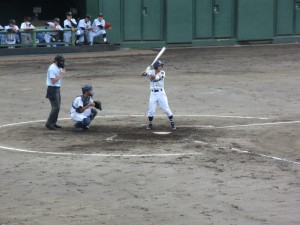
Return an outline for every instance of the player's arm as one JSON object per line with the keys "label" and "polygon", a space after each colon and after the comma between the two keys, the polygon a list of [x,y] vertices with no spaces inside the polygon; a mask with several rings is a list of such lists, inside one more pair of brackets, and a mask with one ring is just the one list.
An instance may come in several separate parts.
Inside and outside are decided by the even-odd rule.
{"label": "player's arm", "polygon": [[62,78],[65,74],[65,70],[61,70],[61,72],[59,76],[51,78],[51,80],[53,84],[57,83],[61,78],[62,80]]}
{"label": "player's arm", "polygon": [[76,111],[79,113],[82,113],[83,112],[87,109],[96,105],[95,104],[94,102],[91,102],[89,103],[85,106],[82,107],[81,105]]}

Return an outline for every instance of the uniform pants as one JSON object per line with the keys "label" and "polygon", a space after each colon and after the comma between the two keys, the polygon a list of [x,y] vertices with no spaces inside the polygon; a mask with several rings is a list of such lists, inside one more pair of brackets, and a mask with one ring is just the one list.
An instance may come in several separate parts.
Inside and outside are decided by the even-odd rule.
{"label": "uniform pants", "polygon": [[84,43],[85,39],[87,41],[85,42],[90,42],[90,31],[86,30],[82,30],[78,29],[76,33],[79,37],[78,41],[81,43]]}
{"label": "uniform pants", "polygon": [[[57,123],[59,113],[60,109],[61,101],[60,88],[52,87],[48,87],[47,94],[47,96],[45,97],[49,98],[51,106],[51,110],[47,121],[46,124],[47,125],[53,125]],[[48,92],[50,93],[48,96]]]}
{"label": "uniform pants", "polygon": [[148,117],[154,117],[157,105],[157,103],[160,107],[166,114],[169,117],[173,115],[169,107],[168,102],[167,96],[165,92],[164,91],[160,91],[158,92],[151,92],[150,96],[149,105]]}
{"label": "uniform pants", "polygon": [[94,38],[98,36],[100,36],[106,34],[106,32],[103,28],[102,30],[98,30],[97,32],[91,31],[89,34],[89,38],[91,43],[93,43]]}
{"label": "uniform pants", "polygon": [[[68,43],[72,42],[71,41],[72,34],[71,31],[66,31],[68,32],[64,32],[63,36],[64,34],[64,42]],[[64,45],[68,46],[68,44],[66,44]]]}

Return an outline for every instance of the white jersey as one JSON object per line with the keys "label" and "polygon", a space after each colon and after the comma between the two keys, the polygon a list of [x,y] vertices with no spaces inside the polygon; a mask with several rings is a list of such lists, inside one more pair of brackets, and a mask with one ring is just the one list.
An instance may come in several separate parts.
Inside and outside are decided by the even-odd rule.
{"label": "white jersey", "polygon": [[104,30],[105,26],[105,20],[104,19],[100,21],[98,20],[100,19],[96,18],[93,23],[92,25],[93,29],[94,32],[98,32],[99,30],[103,30],[98,26],[102,26]]}
{"label": "white jersey", "polygon": [[[156,74],[155,71],[156,70],[147,70],[146,72],[150,82],[150,89],[153,90],[164,90],[164,81],[165,75],[166,77],[165,71],[161,70],[160,72]],[[156,77],[156,79],[155,80],[150,77],[150,75],[155,75]]]}
{"label": "white jersey", "polygon": [[72,105],[70,112],[70,114],[78,113],[77,110],[82,107],[86,106],[87,104],[92,103],[94,102],[92,98],[90,96],[84,103],[83,98],[83,96],[81,95],[77,97],[76,97]]}
{"label": "white jersey", "polygon": [[21,25],[20,29],[24,30],[29,29],[35,29],[35,27],[29,22],[23,22]]}
{"label": "white jersey", "polygon": [[77,27],[77,23],[75,19],[72,18],[71,20],[66,19],[65,21],[64,19],[64,28],[76,28]]}
{"label": "white jersey", "polygon": [[[11,43],[14,43],[15,45],[16,37],[16,32],[14,31],[12,32],[8,32],[10,33],[6,34],[6,40]],[[11,26],[8,25],[3,28],[7,31],[12,30],[13,27],[16,31],[20,31],[19,30],[18,26],[15,25],[11,27]]]}
{"label": "white jersey", "polygon": [[4,29],[0,24],[0,30],[3,30]]}
{"label": "white jersey", "polygon": [[90,28],[91,26],[91,21],[86,22],[85,19],[81,19],[78,24],[78,29],[85,30],[86,28]]}
{"label": "white jersey", "polygon": [[[55,26],[55,28],[57,29],[56,30],[60,31],[58,30],[62,31],[64,29],[59,25],[60,24],[56,25],[56,27],[55,24],[52,22],[47,22],[48,26],[49,24],[48,29],[51,29],[51,31],[53,26]],[[56,32],[50,32],[50,34],[55,35],[58,33]]]}

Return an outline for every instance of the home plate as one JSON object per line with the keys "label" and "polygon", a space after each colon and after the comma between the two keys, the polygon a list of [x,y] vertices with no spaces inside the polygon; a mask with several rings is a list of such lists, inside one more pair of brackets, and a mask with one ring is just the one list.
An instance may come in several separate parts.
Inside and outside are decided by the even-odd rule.
{"label": "home plate", "polygon": [[171,133],[172,132],[153,132],[154,134],[163,135],[167,135]]}

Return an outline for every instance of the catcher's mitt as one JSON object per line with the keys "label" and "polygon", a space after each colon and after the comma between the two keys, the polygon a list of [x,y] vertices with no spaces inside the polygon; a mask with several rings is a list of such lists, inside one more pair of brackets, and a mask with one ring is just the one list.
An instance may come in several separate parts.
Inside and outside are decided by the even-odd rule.
{"label": "catcher's mitt", "polygon": [[102,105],[100,101],[94,101],[95,105],[95,108],[99,109],[101,112],[102,108]]}
{"label": "catcher's mitt", "polygon": [[110,22],[105,22],[105,27],[103,28],[108,29],[112,29],[112,26]]}

